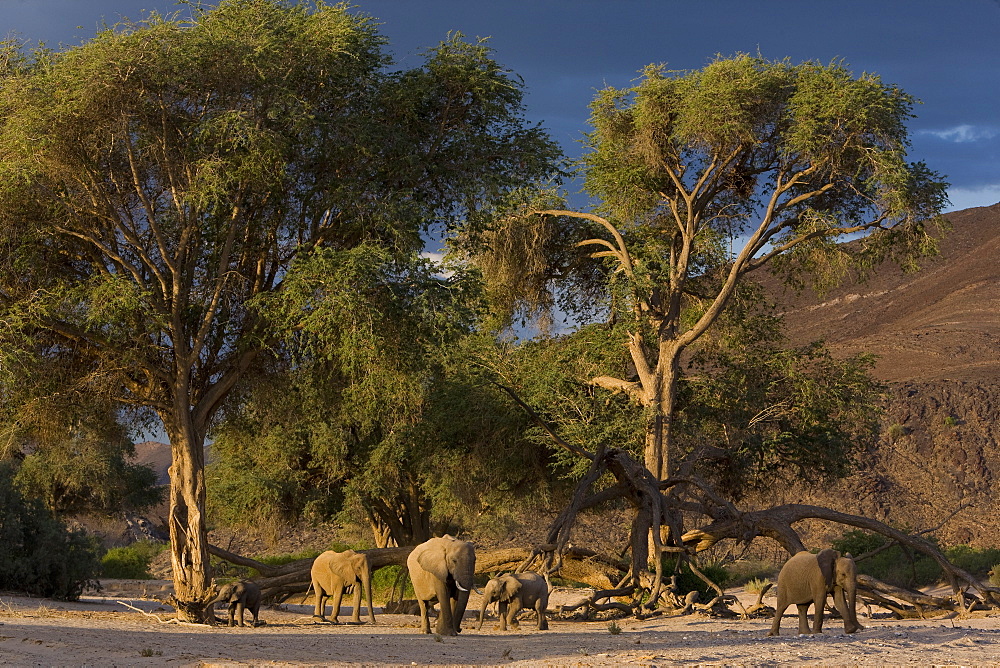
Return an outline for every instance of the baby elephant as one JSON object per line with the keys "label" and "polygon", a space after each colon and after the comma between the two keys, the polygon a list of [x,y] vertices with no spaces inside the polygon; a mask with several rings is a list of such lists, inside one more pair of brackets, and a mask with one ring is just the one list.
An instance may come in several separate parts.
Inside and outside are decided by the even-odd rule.
{"label": "baby elephant", "polygon": [[238,626],[244,626],[244,609],[251,611],[254,627],[258,626],[258,616],[261,594],[258,585],[248,580],[244,580],[222,586],[218,595],[209,605],[214,607],[217,603],[228,603],[228,627],[236,626],[235,620],[238,616]]}
{"label": "baby elephant", "polygon": [[521,609],[535,609],[537,616],[537,630],[548,630],[546,615],[549,594],[548,585],[543,576],[532,572],[523,573],[505,574],[492,579],[486,584],[481,608],[478,628],[482,628],[487,606],[494,601],[498,602],[501,630],[506,631],[509,623],[513,629],[519,628],[516,616]]}

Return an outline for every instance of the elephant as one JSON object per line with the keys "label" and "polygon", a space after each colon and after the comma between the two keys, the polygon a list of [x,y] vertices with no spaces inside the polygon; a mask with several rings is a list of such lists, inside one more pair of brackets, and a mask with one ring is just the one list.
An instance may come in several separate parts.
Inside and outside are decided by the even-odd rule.
{"label": "elephant", "polygon": [[856,613],[856,567],[853,557],[849,554],[842,556],[836,550],[824,549],[817,554],[801,551],[792,556],[779,571],[777,586],[777,602],[775,615],[769,635],[778,635],[781,617],[790,604],[797,604],[799,619],[799,634],[810,634],[807,613],[810,603],[814,605],[814,620],[812,634],[821,633],[825,607],[828,594],[833,593],[836,608],[844,619],[845,633],[851,634],[864,628],[858,623]]}
{"label": "elephant", "polygon": [[484,621],[487,606],[493,602],[498,602],[498,608],[501,630],[506,631],[509,623],[514,630],[519,627],[516,617],[521,609],[534,609],[536,613],[538,630],[548,630],[546,615],[549,591],[548,584],[543,576],[532,572],[519,573],[502,575],[489,580],[485,587],[479,618],[479,629],[481,629]]}
{"label": "elephant", "polygon": [[467,607],[470,591],[474,586],[474,576],[476,556],[473,544],[447,535],[431,539],[415,547],[407,559],[407,566],[414,591],[420,610],[423,633],[431,633],[428,612],[430,606],[437,600],[440,609],[436,625],[436,633],[443,636],[452,636],[461,632],[461,622]]}
{"label": "elephant", "polygon": [[209,607],[213,607],[219,603],[228,603],[228,627],[236,626],[235,620],[238,616],[238,625],[244,627],[244,609],[251,611],[254,628],[258,625],[258,615],[261,595],[260,588],[250,580],[244,580],[222,586],[217,597],[209,603]]}
{"label": "elephant", "polygon": [[366,554],[349,550],[338,552],[329,550],[316,557],[311,568],[311,579],[315,597],[315,608],[313,617],[326,621],[325,612],[326,597],[332,596],[333,624],[338,624],[342,598],[346,590],[353,590],[354,596],[351,623],[361,623],[360,612],[362,587],[366,598],[370,623],[376,623],[372,601],[370,562]]}

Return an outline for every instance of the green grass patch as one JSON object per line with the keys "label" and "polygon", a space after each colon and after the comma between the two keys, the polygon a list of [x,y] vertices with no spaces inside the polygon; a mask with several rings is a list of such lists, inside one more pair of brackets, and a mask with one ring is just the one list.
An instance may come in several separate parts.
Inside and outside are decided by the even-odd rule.
{"label": "green grass patch", "polygon": [[381,568],[375,571],[372,578],[372,592],[373,601],[380,604],[400,598],[399,589],[403,588],[402,598],[414,599],[414,592],[404,566],[393,565]]}
{"label": "green grass patch", "polygon": [[167,544],[159,544],[146,541],[139,541],[129,546],[109,549],[101,559],[100,577],[118,579],[137,579],[144,580],[152,577],[149,571],[149,565],[158,554],[167,548]]}

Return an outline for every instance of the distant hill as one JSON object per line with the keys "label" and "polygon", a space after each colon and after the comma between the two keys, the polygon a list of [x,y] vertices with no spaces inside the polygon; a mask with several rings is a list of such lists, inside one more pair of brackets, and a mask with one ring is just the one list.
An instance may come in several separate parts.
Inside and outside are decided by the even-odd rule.
{"label": "distant hill", "polygon": [[169,484],[169,475],[168,470],[171,463],[171,450],[169,444],[153,441],[145,441],[135,445],[136,453],[132,461],[137,464],[145,464],[151,466],[157,475],[157,485],[163,485]]}
{"label": "distant hill", "polygon": [[906,274],[888,262],[865,282],[850,280],[820,299],[810,292],[794,294],[764,279],[784,314],[787,333],[794,344],[820,339],[839,357],[867,351],[879,357],[873,374],[887,385],[889,393],[883,425],[883,440],[877,452],[869,453],[857,474],[822,497],[807,498],[803,491],[790,491],[787,500],[820,502],[850,512],[858,512],[898,525],[920,530],[945,524],[936,535],[947,543],[968,543],[996,547],[1000,521],[993,488],[1000,477],[1000,210],[999,204],[947,214],[953,228],[942,236],[939,256],[924,261],[920,272]]}

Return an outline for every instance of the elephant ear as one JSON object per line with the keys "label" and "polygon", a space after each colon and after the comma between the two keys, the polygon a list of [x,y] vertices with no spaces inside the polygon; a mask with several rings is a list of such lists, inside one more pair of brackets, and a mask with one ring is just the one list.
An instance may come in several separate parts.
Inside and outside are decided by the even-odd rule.
{"label": "elephant ear", "polygon": [[839,557],[839,553],[831,549],[823,549],[816,556],[818,564],[827,588],[833,587],[834,582],[834,567],[835,563]]}
{"label": "elephant ear", "polygon": [[510,575],[506,575],[500,578],[501,587],[499,600],[504,601],[509,601],[516,597],[522,586],[522,583],[516,578]]}
{"label": "elephant ear", "polygon": [[416,557],[416,561],[424,570],[443,582],[447,580],[448,572],[446,556],[443,550],[437,549],[424,549]]}

